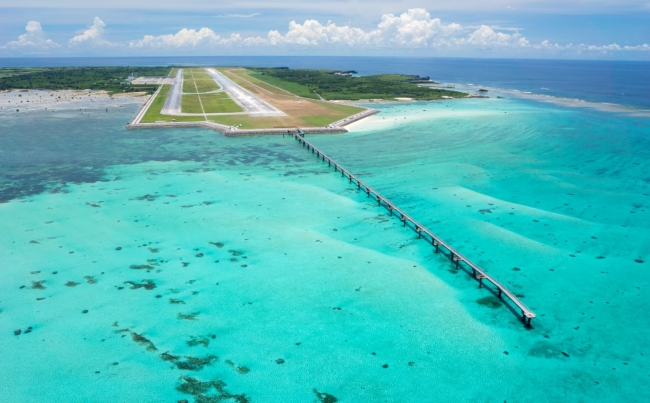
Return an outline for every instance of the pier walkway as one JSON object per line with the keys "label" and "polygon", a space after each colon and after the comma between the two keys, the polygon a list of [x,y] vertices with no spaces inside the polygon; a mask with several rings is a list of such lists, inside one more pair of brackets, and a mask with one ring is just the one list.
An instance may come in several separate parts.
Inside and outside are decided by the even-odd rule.
{"label": "pier walkway", "polygon": [[409,226],[415,230],[419,238],[427,240],[434,247],[437,254],[446,250],[446,254],[458,269],[462,263],[479,283],[479,287],[483,286],[484,281],[491,283],[500,299],[507,297],[521,312],[522,322],[529,327],[532,319],[536,317],[535,313],[528,308],[517,296],[494,278],[432,232],[414,219],[390,201],[324,153],[305,140],[303,131],[299,130],[293,136],[305,147],[337,171],[340,171],[342,177],[348,178],[350,183],[354,182],[359,190],[363,190],[369,199],[371,196],[377,201],[378,205],[386,208],[392,217],[393,213],[402,221],[404,226]]}

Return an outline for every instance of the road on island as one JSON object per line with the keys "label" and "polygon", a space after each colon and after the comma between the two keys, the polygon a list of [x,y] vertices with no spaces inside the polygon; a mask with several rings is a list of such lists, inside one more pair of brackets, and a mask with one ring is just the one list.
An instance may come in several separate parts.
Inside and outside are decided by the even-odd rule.
{"label": "road on island", "polygon": [[215,69],[211,68],[204,69],[244,111],[251,115],[264,116],[285,116],[287,115],[270,104],[254,95],[237,84]]}
{"label": "road on island", "polygon": [[183,69],[179,69],[177,73],[169,93],[166,99],[163,107],[161,111],[162,114],[177,115],[181,113],[182,88],[183,86]]}

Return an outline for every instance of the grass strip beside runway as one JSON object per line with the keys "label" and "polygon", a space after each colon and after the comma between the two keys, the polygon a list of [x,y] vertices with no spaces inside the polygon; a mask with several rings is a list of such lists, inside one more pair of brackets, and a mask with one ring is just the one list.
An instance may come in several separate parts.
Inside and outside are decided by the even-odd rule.
{"label": "grass strip beside runway", "polygon": [[199,93],[203,93],[208,92],[215,91],[220,89],[219,85],[211,78],[203,80],[205,79],[198,80],[200,79],[195,79],[196,89],[192,89],[191,91],[186,91],[189,92],[196,92],[197,88]]}
{"label": "grass strip beside runway", "polygon": [[243,112],[243,109],[232,100],[227,94],[223,93],[216,93],[214,94],[204,94],[200,95],[203,106],[206,113],[224,113]]}
{"label": "grass strip beside runway", "polygon": [[[282,80],[278,78],[251,72],[246,75],[256,80],[255,84],[271,91],[278,92],[277,88],[273,88],[272,86],[278,87],[298,96],[314,99],[319,99],[319,97],[309,88],[303,85]],[[262,83],[267,83],[271,85],[271,88],[265,87]]]}
{"label": "grass strip beside runway", "polygon": [[143,118],[142,117],[141,123],[154,123],[158,121],[163,121],[170,122],[174,119],[179,122],[185,122],[200,121],[204,120],[202,116],[177,116],[161,115],[161,110],[163,106],[171,88],[171,85],[163,85],[163,87],[154,100]]}
{"label": "grass strip beside runway", "polygon": [[202,114],[203,112],[198,95],[194,94],[184,94],[182,97],[182,110],[181,108],[182,113],[197,113]]}

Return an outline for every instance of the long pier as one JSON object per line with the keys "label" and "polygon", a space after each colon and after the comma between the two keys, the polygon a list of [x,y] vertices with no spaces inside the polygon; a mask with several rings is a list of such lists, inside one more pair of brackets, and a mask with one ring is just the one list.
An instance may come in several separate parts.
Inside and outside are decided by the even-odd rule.
{"label": "long pier", "polygon": [[350,183],[354,182],[359,190],[363,189],[369,199],[371,197],[377,201],[378,205],[386,208],[392,217],[393,213],[402,220],[403,226],[408,226],[414,229],[420,239],[425,239],[434,246],[436,254],[441,252],[441,248],[447,251],[447,255],[458,269],[462,263],[471,271],[472,277],[479,282],[479,288],[483,287],[483,281],[491,283],[500,299],[507,297],[521,312],[521,317],[525,326],[530,327],[531,320],[536,317],[535,313],[526,306],[518,297],[485,271],[472,262],[438,236],[417,221],[385,197],[357,177],[334,160],[307,141],[302,130],[298,130],[293,136],[305,147],[335,170],[340,172],[342,177],[348,178]]}

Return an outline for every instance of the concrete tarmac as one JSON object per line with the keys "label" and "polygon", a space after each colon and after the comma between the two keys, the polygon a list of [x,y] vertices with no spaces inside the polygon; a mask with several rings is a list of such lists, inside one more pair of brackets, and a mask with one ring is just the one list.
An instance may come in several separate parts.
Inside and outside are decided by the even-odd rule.
{"label": "concrete tarmac", "polygon": [[205,70],[245,112],[251,115],[262,116],[286,116],[286,114],[265,101],[254,95],[237,84],[215,69],[211,68],[206,68]]}
{"label": "concrete tarmac", "polygon": [[182,90],[183,86],[183,69],[179,69],[177,73],[169,93],[166,99],[163,107],[161,111],[162,114],[166,114],[177,115],[181,113]]}

